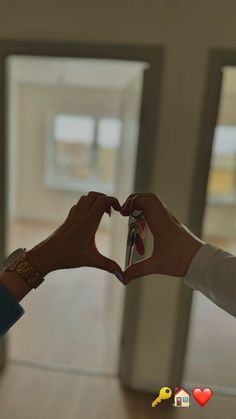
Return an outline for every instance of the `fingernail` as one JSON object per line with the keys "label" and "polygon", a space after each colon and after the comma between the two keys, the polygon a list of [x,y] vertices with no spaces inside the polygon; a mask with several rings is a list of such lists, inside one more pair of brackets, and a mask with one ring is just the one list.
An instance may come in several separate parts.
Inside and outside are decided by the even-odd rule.
{"label": "fingernail", "polygon": [[123,283],[124,279],[123,275],[118,271],[115,271],[114,274],[120,281],[121,282]]}

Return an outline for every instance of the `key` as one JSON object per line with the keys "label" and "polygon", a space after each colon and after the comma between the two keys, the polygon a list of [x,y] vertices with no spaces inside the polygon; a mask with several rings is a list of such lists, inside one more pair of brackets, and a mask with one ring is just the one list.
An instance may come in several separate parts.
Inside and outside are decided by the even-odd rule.
{"label": "key", "polygon": [[134,210],[131,215],[132,218],[138,220],[144,219],[144,218],[143,214],[141,210]]}
{"label": "key", "polygon": [[169,399],[172,395],[172,390],[168,387],[162,387],[157,398],[152,402],[152,407],[156,407],[162,400],[166,400]]}
{"label": "key", "polygon": [[147,224],[146,220],[140,220],[135,226],[136,230],[135,245],[136,250],[139,254],[143,256],[145,252],[145,249],[144,242],[147,232]]}
{"label": "key", "polygon": [[126,267],[127,265],[128,267],[131,262],[134,245],[139,254],[144,254],[143,233],[144,235],[144,223],[143,225],[144,218],[141,210],[134,210],[134,211],[130,217],[129,231],[128,233],[127,244],[127,248]]}
{"label": "key", "polygon": [[135,243],[136,235],[136,231],[134,227],[132,226],[130,226],[128,237],[127,244],[127,256],[126,265],[127,267],[130,263],[132,258],[132,251]]}
{"label": "key", "polygon": [[142,239],[140,234],[138,233],[137,232],[135,239],[135,247],[137,251],[139,254],[140,255],[144,255],[145,251],[144,243]]}
{"label": "key", "polygon": [[138,231],[142,239],[143,240],[144,240],[147,234],[147,228],[148,226],[146,221],[145,219],[141,221],[140,222],[138,225]]}

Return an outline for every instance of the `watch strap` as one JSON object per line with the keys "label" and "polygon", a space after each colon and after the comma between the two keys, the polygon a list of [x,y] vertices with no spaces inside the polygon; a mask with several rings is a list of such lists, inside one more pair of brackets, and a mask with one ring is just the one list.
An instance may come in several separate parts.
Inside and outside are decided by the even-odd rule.
{"label": "watch strap", "polygon": [[23,251],[24,250],[23,254],[13,262],[12,263],[11,265],[6,268],[3,269],[6,271],[12,271],[18,273],[26,282],[31,288],[37,288],[44,280],[44,278],[42,274],[28,261],[26,253],[26,249],[24,247]]}

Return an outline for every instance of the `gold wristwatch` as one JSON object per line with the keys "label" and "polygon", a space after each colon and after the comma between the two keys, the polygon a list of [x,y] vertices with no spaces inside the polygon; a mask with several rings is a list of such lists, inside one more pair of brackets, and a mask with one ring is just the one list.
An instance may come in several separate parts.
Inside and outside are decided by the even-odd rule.
{"label": "gold wristwatch", "polygon": [[31,264],[27,259],[26,250],[25,248],[18,248],[12,253],[8,256],[3,265],[4,272],[13,271],[19,274],[26,282],[31,288],[37,288],[44,280],[43,275],[33,266]]}

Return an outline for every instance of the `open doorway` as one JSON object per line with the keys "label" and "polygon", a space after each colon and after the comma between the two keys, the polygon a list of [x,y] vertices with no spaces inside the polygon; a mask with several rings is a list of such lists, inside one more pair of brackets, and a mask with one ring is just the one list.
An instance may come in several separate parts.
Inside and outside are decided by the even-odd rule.
{"label": "open doorway", "polygon": [[[17,56],[11,55],[7,61],[8,89],[8,144],[9,154],[8,169],[9,189],[8,212],[7,255],[19,247],[30,248],[49,235],[63,222],[71,206],[75,204],[81,196],[93,190],[115,196],[122,202],[128,194],[133,192],[138,140],[140,107],[143,83],[143,72],[148,65],[144,63],[113,60]],[[57,271],[48,275],[46,284],[37,290],[37,295],[28,295],[24,301],[24,308],[29,315],[22,318],[9,333],[9,359],[17,363],[52,366],[58,365],[75,370],[98,373],[117,374],[120,332],[124,287],[115,280],[112,275],[96,269],[82,268]],[[117,229],[126,238],[127,220],[115,216],[111,218],[104,216],[96,236],[97,246],[104,255],[115,259],[123,266],[125,258],[125,247],[120,239],[117,243]],[[42,331],[35,334],[35,329]]]}
{"label": "open doorway", "polygon": [[[46,42],[1,41],[0,46],[0,98],[2,109],[0,128],[1,174],[0,179],[0,231],[2,242],[0,249],[1,262],[14,246],[22,246],[22,235],[26,247],[32,246],[52,231],[53,224],[57,226],[80,196],[90,189],[116,195],[122,203],[131,192],[149,191],[154,163],[154,146],[156,139],[157,119],[160,94],[163,53],[160,47],[150,46],[78,44]],[[34,329],[40,328],[42,340],[55,341],[55,347],[35,347],[30,333],[31,350],[34,346],[34,358],[28,359],[24,340],[16,330],[10,335],[8,357],[19,369],[29,366],[77,373],[81,376],[88,374],[115,376],[117,372],[122,319],[124,290],[110,274],[105,278],[99,270],[90,270],[89,279],[87,269],[82,267],[79,271],[81,283],[85,285],[84,296],[78,292],[73,294],[62,292],[61,284],[65,282],[64,272],[51,273],[46,284],[33,295],[34,307],[29,299],[25,299],[26,311],[34,310],[35,322]],[[97,246],[104,254],[114,258],[123,266],[125,258],[125,245],[127,230],[127,222],[114,214],[111,221],[104,216],[96,237]],[[40,202],[29,202],[32,211],[27,210],[27,184],[32,188],[35,180],[39,191],[44,191],[52,203],[39,212]],[[16,171],[22,157],[22,150],[26,145],[32,156],[21,171],[25,184],[19,193],[18,187],[21,183]],[[82,77],[84,83],[91,82],[90,91],[85,101],[82,85],[78,96],[78,77]],[[59,321],[64,321],[72,332],[67,342],[63,339]],[[55,322],[45,334],[42,310],[46,322],[49,309]],[[94,306],[93,318],[86,317],[87,303],[86,295],[91,297],[90,302]],[[63,307],[73,307],[65,320],[57,310],[63,301]],[[66,283],[78,287],[77,270],[71,270],[71,276]],[[78,174],[73,150],[80,150],[80,170]],[[55,93],[58,86],[57,105],[45,91],[50,88]],[[1,365],[4,361],[5,337],[0,340]],[[78,317],[78,309],[83,317],[83,330],[75,324]],[[76,352],[78,346],[77,336],[80,332],[84,340],[80,350]],[[20,94],[23,101],[21,110],[13,98]],[[71,133],[84,126],[83,137]],[[36,135],[42,137],[35,149],[33,141]],[[63,92],[70,89],[70,97],[64,100]],[[29,332],[32,325],[29,319],[24,318]],[[21,144],[12,137],[19,135],[21,131]],[[18,209],[20,223],[14,225]],[[99,90],[97,100],[93,102],[95,90]],[[104,165],[109,155],[109,170]],[[82,99],[85,109],[78,109]],[[101,324],[106,316],[106,328]],[[48,352],[44,358],[40,358],[42,352]],[[17,113],[23,117],[18,127],[19,119]],[[34,117],[28,118],[31,113],[34,108]],[[99,78],[100,89],[95,86]],[[45,105],[52,108],[44,112]],[[99,101],[99,110],[94,106]],[[58,307],[52,307],[52,300]],[[21,81],[16,79],[21,73]],[[108,75],[107,67],[113,76]],[[14,171],[9,172],[10,164]],[[51,215],[47,218],[48,208]],[[110,142],[105,138],[109,134]],[[70,348],[66,354],[65,347]],[[106,102],[110,102],[109,110]]]}

